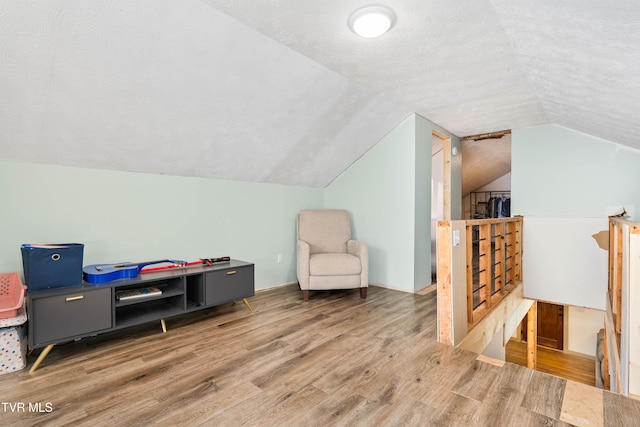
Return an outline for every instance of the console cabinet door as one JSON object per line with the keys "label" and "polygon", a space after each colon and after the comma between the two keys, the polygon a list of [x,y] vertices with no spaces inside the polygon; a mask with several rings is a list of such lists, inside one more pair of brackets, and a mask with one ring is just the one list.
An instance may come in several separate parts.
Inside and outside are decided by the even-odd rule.
{"label": "console cabinet door", "polygon": [[111,288],[94,290],[40,298],[35,298],[31,300],[33,329],[34,336],[33,341],[34,346],[50,343],[62,342],[69,338],[93,333],[112,327],[112,305]]}
{"label": "console cabinet door", "polygon": [[249,297],[254,295],[254,270],[253,266],[248,266],[235,269],[228,269],[206,273],[205,284],[205,301],[206,305],[214,305]]}

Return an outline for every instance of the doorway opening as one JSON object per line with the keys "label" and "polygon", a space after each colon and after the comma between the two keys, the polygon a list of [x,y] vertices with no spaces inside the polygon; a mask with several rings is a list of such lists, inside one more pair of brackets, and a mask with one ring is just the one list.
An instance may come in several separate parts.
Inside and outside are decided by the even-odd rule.
{"label": "doorway opening", "polygon": [[[596,386],[594,357],[574,351],[567,351],[568,345],[568,322],[567,311],[571,307],[547,302],[537,301],[537,339],[536,370],[563,378],[592,386]],[[506,361],[527,367],[527,319],[526,315],[518,331],[508,342],[505,347]]]}
{"label": "doorway opening", "polygon": [[461,138],[462,152],[462,197],[463,219],[476,219],[506,217],[511,216],[511,130],[497,132]]}

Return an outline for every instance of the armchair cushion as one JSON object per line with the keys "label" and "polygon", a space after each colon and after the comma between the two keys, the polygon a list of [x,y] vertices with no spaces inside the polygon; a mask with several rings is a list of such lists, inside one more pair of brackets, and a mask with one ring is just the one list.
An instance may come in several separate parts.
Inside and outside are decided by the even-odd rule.
{"label": "armchair cushion", "polygon": [[360,258],[354,255],[339,253],[323,253],[319,254],[310,255],[309,268],[310,276],[330,276],[353,275],[360,275],[362,270],[362,264]]}

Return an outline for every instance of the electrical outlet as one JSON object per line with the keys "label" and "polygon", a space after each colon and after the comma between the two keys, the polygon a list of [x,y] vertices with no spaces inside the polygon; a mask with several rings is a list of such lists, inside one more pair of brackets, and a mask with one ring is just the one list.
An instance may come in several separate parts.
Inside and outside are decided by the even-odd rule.
{"label": "electrical outlet", "polygon": [[283,258],[282,254],[278,254],[277,257],[277,262],[278,264],[282,264],[283,260]]}
{"label": "electrical outlet", "polygon": [[453,233],[453,246],[457,246],[460,245],[461,241],[460,240],[460,230],[454,230]]}

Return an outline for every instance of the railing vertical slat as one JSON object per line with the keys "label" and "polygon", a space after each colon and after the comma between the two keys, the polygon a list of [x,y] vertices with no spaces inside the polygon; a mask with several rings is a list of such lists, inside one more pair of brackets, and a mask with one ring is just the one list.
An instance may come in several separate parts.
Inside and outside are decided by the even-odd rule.
{"label": "railing vertical slat", "polygon": [[494,268],[495,288],[495,292],[503,295],[505,282],[504,274],[505,270],[505,257],[504,223],[494,224],[495,236],[495,254],[494,261],[495,263]]}
{"label": "railing vertical slat", "polygon": [[473,323],[473,308],[474,310],[473,301],[473,242],[472,244],[473,236],[473,226],[467,225],[466,228],[466,274],[467,296],[467,313],[468,323]]}
{"label": "railing vertical slat", "polygon": [[479,242],[479,267],[480,271],[479,275],[480,287],[480,300],[484,302],[488,309],[491,305],[491,224],[483,224],[479,226],[480,231],[479,234],[480,241]]}
{"label": "railing vertical slat", "polygon": [[516,248],[515,244],[516,230],[515,225],[516,223],[511,222],[506,224],[507,233],[506,234],[506,263],[505,283],[511,285],[515,284],[515,258]]}
{"label": "railing vertical slat", "polygon": [[614,287],[615,285],[614,304],[614,311],[616,318],[616,333],[621,333],[622,313],[622,268],[623,246],[622,227],[617,227],[615,248],[616,252],[615,267],[615,280]]}
{"label": "railing vertical slat", "polygon": [[515,232],[516,230],[515,239],[516,239],[515,244],[516,249],[514,269],[515,269],[515,280],[518,282],[522,280],[522,243],[523,235],[522,233],[523,221],[521,217],[520,220],[515,223]]}

